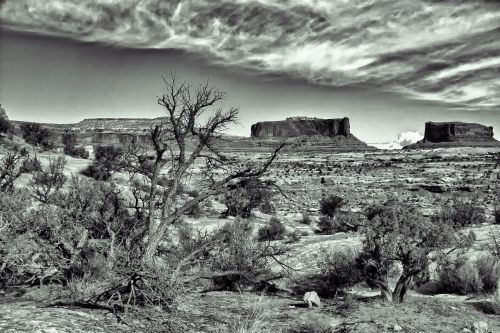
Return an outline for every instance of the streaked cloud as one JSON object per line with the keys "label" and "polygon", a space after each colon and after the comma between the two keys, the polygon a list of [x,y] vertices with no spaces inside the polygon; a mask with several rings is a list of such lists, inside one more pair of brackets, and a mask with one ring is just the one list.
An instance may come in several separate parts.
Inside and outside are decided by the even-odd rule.
{"label": "streaked cloud", "polygon": [[244,67],[264,72],[284,74],[308,80],[315,83],[336,86],[369,86],[397,92],[413,98],[441,102],[462,109],[500,110],[500,4],[494,1],[436,0],[295,0],[270,1],[230,0],[225,1],[201,0],[164,1],[158,0],[5,0],[0,10],[2,25],[11,29],[65,37],[131,48],[169,48],[180,49],[202,55],[223,65]]}

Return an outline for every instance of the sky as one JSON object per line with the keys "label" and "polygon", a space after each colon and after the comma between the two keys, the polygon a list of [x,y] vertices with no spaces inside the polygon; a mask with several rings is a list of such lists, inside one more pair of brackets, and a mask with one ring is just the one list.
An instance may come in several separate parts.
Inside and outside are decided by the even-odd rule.
{"label": "sky", "polygon": [[194,83],[209,79],[211,83],[228,92],[225,106],[240,106],[239,123],[228,129],[228,134],[249,136],[251,124],[259,121],[278,120],[293,116],[310,116],[324,118],[350,117],[351,132],[365,142],[389,142],[406,132],[423,132],[425,121],[468,121],[494,126],[497,139],[500,132],[500,5],[496,1],[419,0],[234,0],[230,1],[204,0],[163,1],[157,0],[4,0],[0,8],[0,101],[11,119],[58,123],[77,122],[85,118],[104,117],[159,117],[165,111],[155,102],[162,93],[162,75],[174,70],[178,76]]}

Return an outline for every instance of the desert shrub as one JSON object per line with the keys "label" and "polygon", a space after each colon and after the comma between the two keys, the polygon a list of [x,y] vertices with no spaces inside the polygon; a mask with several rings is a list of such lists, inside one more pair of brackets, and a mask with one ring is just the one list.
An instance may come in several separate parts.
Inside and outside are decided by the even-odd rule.
{"label": "desert shrub", "polygon": [[331,294],[334,295],[339,291],[352,286],[362,281],[364,277],[363,272],[358,269],[357,262],[358,251],[351,248],[344,249],[338,249],[327,251],[323,251],[318,262],[318,265],[324,277],[326,283],[331,289]]}
{"label": "desert shrub", "polygon": [[81,174],[99,181],[106,181],[111,178],[112,172],[121,170],[123,167],[123,162],[124,152],[122,147],[116,146],[97,146],[94,151],[95,159],[91,164],[81,171]]}
{"label": "desert shrub", "polygon": [[64,154],[74,157],[87,158],[89,158],[89,153],[81,146],[77,146],[76,143],[76,133],[71,132],[67,132],[63,134],[62,141],[64,145]]}
{"label": "desert shrub", "polygon": [[312,223],[312,219],[310,213],[306,212],[303,212],[301,218],[300,222],[303,224],[310,225]]}
{"label": "desert shrub", "polygon": [[330,218],[327,216],[321,216],[318,221],[317,224],[317,228],[316,233],[321,234],[334,234],[335,232],[335,226],[334,228],[335,223],[333,219],[334,218]]}
{"label": "desert shrub", "polygon": [[106,181],[110,179],[112,174],[110,170],[106,169],[106,167],[102,164],[98,163],[94,162],[90,164],[86,167],[80,171],[80,174],[98,181]]}
{"label": "desert shrub", "polygon": [[[272,197],[272,193],[269,187],[270,184],[259,179],[253,178],[241,183],[228,191],[224,198],[224,203],[227,208],[226,214],[232,216],[237,216],[246,218],[250,217],[252,209],[264,206],[269,205]],[[263,209],[267,211],[272,211],[268,207]]]}
{"label": "desert shrub", "polygon": [[276,213],[276,209],[274,205],[273,205],[271,201],[265,201],[261,203],[260,207],[260,211],[265,214],[271,215]]}
{"label": "desert shrub", "polygon": [[479,276],[482,281],[483,291],[487,293],[494,292],[500,282],[500,257],[496,257],[491,254],[483,254],[477,258],[475,263]]}
{"label": "desert shrub", "polygon": [[20,127],[23,139],[28,143],[35,146],[38,146],[44,149],[49,149],[53,148],[53,143],[51,140],[51,132],[46,128],[37,123],[22,123]]}
{"label": "desert shrub", "polygon": [[12,128],[12,126],[9,120],[3,117],[0,117],[0,134],[7,134],[11,132]]}
{"label": "desert shrub", "polygon": [[320,200],[320,213],[330,218],[333,218],[336,213],[338,212],[341,207],[345,205],[345,202],[343,198],[339,196],[334,195],[330,195],[326,197],[325,197]]}
{"label": "desert shrub", "polygon": [[258,241],[267,241],[280,240],[284,238],[286,232],[286,228],[280,220],[276,217],[271,217],[271,218],[267,225],[263,226],[258,229]]}
{"label": "desert shrub", "polygon": [[494,212],[494,220],[495,224],[500,224],[500,207],[496,207],[495,211]]}
{"label": "desert shrub", "polygon": [[88,230],[90,238],[99,239],[111,239],[115,238],[116,242],[122,241],[125,245],[142,236],[140,231],[143,227],[144,220],[137,219],[138,214],[134,214],[129,209],[128,203],[118,187],[114,183],[95,181],[77,177],[72,177],[69,183],[68,189],[57,203],[63,210],[67,217],[66,220],[81,226]]}
{"label": "desert shrub", "polygon": [[229,272],[212,278],[215,287],[233,290],[237,290],[243,286],[261,287],[261,282],[260,277],[272,275],[270,269],[270,264],[278,255],[286,253],[287,249],[279,244],[271,245],[267,243],[260,242],[253,240],[253,229],[250,221],[246,219],[237,219],[225,224],[213,234],[208,242],[216,245],[211,247],[203,261],[203,264],[208,272]]}
{"label": "desert shrub", "polygon": [[[310,318],[303,322],[293,327],[286,331],[288,333],[330,333],[335,332],[332,326],[331,320],[327,320],[323,318],[320,317],[312,319]],[[346,332],[350,332],[347,329]]]}
{"label": "desert shrub", "polygon": [[29,185],[34,198],[41,202],[46,203],[51,202],[54,196],[63,186],[66,180],[64,173],[64,169],[66,164],[66,159],[62,156],[55,158],[49,158],[49,165],[43,168],[39,171],[35,173]]}
{"label": "desert shrub", "polygon": [[198,203],[197,203],[190,208],[186,214],[186,215],[191,216],[195,218],[199,218],[202,215],[203,211],[203,210],[200,204]]}
{"label": "desert shrub", "polygon": [[286,236],[286,243],[296,243],[300,241],[302,237],[302,234],[296,230],[294,230],[292,231],[287,233]]}
{"label": "desert shrub", "polygon": [[106,161],[113,164],[118,165],[122,158],[123,158],[124,152],[123,148],[119,146],[109,146],[105,145],[107,146],[99,146],[95,147],[94,155],[96,160],[105,161]]}
{"label": "desert shrub", "polygon": [[60,210],[53,206],[42,205],[36,209],[32,209],[31,197],[28,192],[23,190],[0,194],[0,281],[7,283],[17,283],[28,280],[34,282],[48,280],[55,276],[57,277],[61,267],[65,265],[68,259],[60,248],[60,244],[68,242],[70,233],[75,229],[70,226],[64,229],[61,223],[62,219]]}
{"label": "desert shrub", "polygon": [[65,132],[62,137],[62,142],[64,146],[63,150],[64,154],[74,157],[84,158],[85,159],[89,158],[89,154],[85,149],[83,146],[77,146],[76,144],[77,140],[77,136],[76,133],[70,132]]}
{"label": "desert shrub", "polygon": [[437,268],[439,285],[442,292],[455,293],[462,294],[477,293],[483,290],[483,282],[476,266],[472,260],[467,260],[465,257],[461,256],[454,259],[447,259],[440,263]]}
{"label": "desert shrub", "polygon": [[432,218],[435,223],[449,224],[456,229],[471,225],[481,224],[485,222],[485,218],[484,209],[482,208],[477,200],[466,201],[458,198],[459,197],[454,197],[443,205],[440,211],[436,214]]}
{"label": "desert shrub", "polygon": [[23,165],[26,158],[28,158],[28,151],[22,148],[16,147],[15,148],[6,152],[0,159],[0,192],[8,191],[12,191],[14,188],[14,183],[17,178],[19,178],[23,171]]}
{"label": "desert shrub", "polygon": [[[391,201],[383,205],[372,217],[370,221],[362,226],[361,231],[364,236],[363,247],[358,260],[358,264],[364,271],[366,279],[369,285],[380,289],[385,300],[393,302],[402,302],[412,279],[427,270],[429,266],[429,259],[428,255],[432,252],[438,252],[452,246],[459,248],[464,248],[471,245],[474,239],[473,234],[465,235],[456,234],[452,226],[448,224],[436,224],[427,219],[415,208],[399,202]],[[388,288],[388,275],[394,268],[397,262],[403,267],[394,290]]]}
{"label": "desert shrub", "polygon": [[361,223],[360,221],[360,217],[355,214],[351,212],[338,212],[335,217],[321,216],[317,224],[317,233],[322,234],[329,234],[331,235],[340,232],[344,232],[357,231]]}
{"label": "desert shrub", "polygon": [[36,154],[34,157],[30,158],[26,158],[23,163],[22,168],[22,172],[25,173],[37,172],[42,171],[42,166],[40,161],[37,157]]}
{"label": "desert shrub", "polygon": [[83,146],[76,146],[71,148],[64,147],[64,151],[63,149],[64,154],[68,155],[69,156],[76,157],[80,158],[87,159],[89,158],[89,154],[85,149]]}

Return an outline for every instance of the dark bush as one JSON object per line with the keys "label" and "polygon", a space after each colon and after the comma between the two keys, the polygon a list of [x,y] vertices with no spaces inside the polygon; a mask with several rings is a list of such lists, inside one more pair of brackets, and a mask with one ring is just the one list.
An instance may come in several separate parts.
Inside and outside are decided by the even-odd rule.
{"label": "dark bush", "polygon": [[55,195],[63,186],[66,180],[64,173],[64,169],[66,164],[66,159],[61,156],[56,158],[49,158],[49,165],[46,167],[42,167],[41,170],[35,173],[30,183],[31,192],[34,198],[43,203],[50,203]]}
{"label": "dark bush", "polygon": [[345,202],[343,198],[339,196],[333,195],[329,195],[328,197],[324,197],[324,198],[320,200],[320,213],[330,218],[332,218],[335,214],[341,207],[345,205]]}
{"label": "dark bush", "polygon": [[321,216],[317,224],[318,229],[317,232],[319,234],[329,234],[331,235],[340,232],[344,232],[357,231],[361,223],[360,220],[360,216],[349,211],[347,212],[339,212],[332,218],[325,216]]}
{"label": "dark bush", "polygon": [[0,192],[9,191],[14,190],[14,183],[20,176],[23,172],[23,165],[25,161],[29,156],[28,152],[25,148],[20,148],[16,146],[14,149],[8,151],[0,157]]}
{"label": "dark bush", "polygon": [[123,162],[124,152],[122,147],[116,146],[97,146],[94,151],[95,159],[92,164],[88,165],[86,168],[81,171],[81,174],[99,181],[106,181],[110,179],[112,175],[112,172],[119,171],[123,168]]}
{"label": "dark bush", "polygon": [[483,254],[476,259],[475,263],[479,276],[482,281],[483,287],[483,292],[490,293],[495,291],[500,281],[500,257],[489,254]]}
{"label": "dark bush", "polygon": [[310,213],[306,212],[303,212],[302,215],[302,217],[300,221],[303,224],[310,225],[312,223],[312,219]]}
{"label": "dark bush", "polygon": [[8,119],[1,117],[0,118],[0,134],[7,134],[11,132],[12,128],[10,121]]}
{"label": "dark bush", "polygon": [[54,144],[51,140],[51,132],[46,128],[37,123],[22,123],[20,127],[21,129],[23,139],[28,143],[32,145],[40,147],[47,150],[53,148]]}
{"label": "dark bush", "polygon": [[209,243],[215,240],[217,245],[210,250],[207,257],[203,262],[207,265],[208,270],[212,272],[229,272],[233,271],[238,273],[213,278],[215,286],[232,290],[238,290],[241,286],[250,285],[248,286],[261,287],[255,283],[259,276],[268,275],[271,273],[270,268],[270,263],[274,260],[275,256],[286,253],[286,248],[279,245],[271,245],[256,241],[252,238],[253,230],[250,220],[246,219],[237,219],[227,223],[213,234],[210,238]]}
{"label": "dark bush", "polygon": [[22,170],[23,173],[28,173],[42,171],[42,166],[40,161],[37,157],[36,154],[34,157],[25,159],[23,163]]}
{"label": "dark bush", "polygon": [[432,217],[433,222],[443,224],[447,224],[452,226],[456,229],[472,225],[480,224],[485,222],[485,217],[484,210],[476,199],[468,201],[455,197],[444,204],[440,211]]}
{"label": "dark bush", "polygon": [[500,224],[500,208],[497,207],[494,212],[495,225],[496,224]]}
{"label": "dark bush", "polygon": [[76,134],[77,133],[67,132],[63,134],[62,141],[64,145],[63,151],[66,155],[74,157],[84,158],[85,159],[89,158],[89,154],[85,149],[83,146],[77,146],[76,143],[77,139]]}
{"label": "dark bush", "polygon": [[90,164],[82,170],[79,172],[84,176],[92,178],[98,181],[106,181],[110,179],[112,174],[110,170],[106,169],[104,165],[99,163],[98,163],[94,162]]}
{"label": "dark bush", "polygon": [[258,241],[269,241],[280,240],[284,238],[286,232],[286,228],[283,224],[279,219],[275,217],[271,217],[271,218],[267,225],[261,227],[258,231]]}
{"label": "dark bush", "polygon": [[[249,179],[249,180],[241,183],[228,191],[224,199],[224,203],[227,207],[227,214],[231,216],[238,216],[246,218],[250,217],[252,209],[261,207],[270,203],[272,197],[272,193],[270,189],[270,184],[258,179]],[[268,209],[264,208],[264,210],[271,211]]]}
{"label": "dark bush", "polygon": [[481,292],[483,288],[483,282],[476,266],[471,260],[468,260],[464,257],[460,257],[455,259],[451,259],[447,258],[440,262],[437,268],[440,290],[441,292],[462,294],[475,293]]}
{"label": "dark bush", "polygon": [[339,291],[350,287],[364,280],[364,275],[363,271],[360,271],[357,265],[357,260],[358,252],[350,248],[338,249],[327,251],[322,251],[320,255],[320,259],[318,263],[320,269],[328,285],[331,289],[333,295]]}
{"label": "dark bush", "polygon": [[[371,286],[379,288],[385,301],[398,303],[402,302],[413,278],[425,274],[430,264],[428,255],[432,252],[437,253],[451,247],[462,249],[469,248],[474,240],[474,234],[464,235],[457,234],[450,224],[437,224],[424,217],[417,209],[400,202],[392,201],[384,204],[380,210],[374,214],[369,222],[363,224],[361,231],[364,237],[363,248],[358,258],[358,263],[364,271],[367,283]],[[390,289],[388,283],[389,274],[397,265],[402,265],[402,270],[394,290]]]}

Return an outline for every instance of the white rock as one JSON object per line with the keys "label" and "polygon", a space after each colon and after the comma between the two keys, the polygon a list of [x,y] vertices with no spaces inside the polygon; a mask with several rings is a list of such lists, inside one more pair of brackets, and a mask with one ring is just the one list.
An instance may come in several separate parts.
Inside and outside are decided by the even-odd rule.
{"label": "white rock", "polygon": [[482,321],[478,322],[473,323],[471,327],[473,332],[476,333],[488,333],[489,329],[488,325],[486,322]]}
{"label": "white rock", "polygon": [[315,291],[310,291],[312,292],[306,292],[303,299],[304,299],[304,302],[308,304],[309,308],[313,307],[314,306],[321,307],[321,302],[319,297]]}
{"label": "white rock", "polygon": [[402,330],[402,327],[398,325],[394,325],[393,330],[394,331],[398,332]]}

